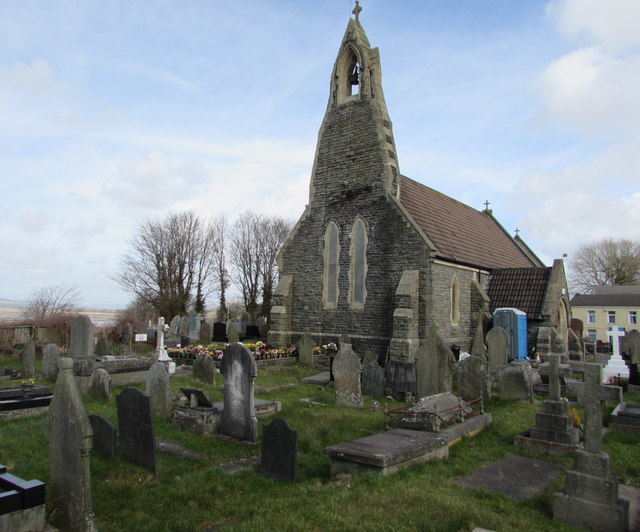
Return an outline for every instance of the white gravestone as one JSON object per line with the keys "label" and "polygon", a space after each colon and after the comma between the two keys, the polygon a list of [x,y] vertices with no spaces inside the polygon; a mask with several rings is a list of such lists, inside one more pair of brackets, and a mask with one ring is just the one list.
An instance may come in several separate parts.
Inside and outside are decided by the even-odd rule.
{"label": "white gravestone", "polygon": [[614,382],[615,378],[619,377],[623,379],[629,379],[629,369],[620,354],[620,349],[619,344],[620,338],[624,336],[625,332],[624,328],[611,327],[608,332],[608,337],[610,337],[613,350],[613,354],[609,360],[603,371],[602,383],[609,384]]}
{"label": "white gravestone", "polygon": [[165,364],[169,375],[173,375],[175,372],[175,362],[172,361],[164,347],[164,334],[166,329],[165,320],[162,316],[158,319],[157,330],[157,335],[156,354],[158,362]]}

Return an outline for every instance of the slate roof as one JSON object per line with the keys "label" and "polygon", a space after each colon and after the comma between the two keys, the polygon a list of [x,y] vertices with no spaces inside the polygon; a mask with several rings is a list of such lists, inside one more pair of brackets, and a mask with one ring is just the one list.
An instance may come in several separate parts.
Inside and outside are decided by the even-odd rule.
{"label": "slate roof", "polygon": [[571,298],[571,305],[578,307],[595,307],[599,306],[612,307],[640,307],[640,293],[623,294],[617,293],[605,293],[601,294],[577,294]]}
{"label": "slate roof", "polygon": [[490,309],[492,313],[496,308],[511,307],[516,308],[526,313],[529,319],[542,319],[543,306],[552,269],[552,267],[537,267],[535,268],[518,268],[498,269],[493,271],[488,281],[487,294],[490,300]]}
{"label": "slate roof", "polygon": [[528,247],[519,245],[503,228],[490,213],[474,209],[437,191],[401,175],[400,194],[400,201],[419,226],[436,248],[436,256],[441,259],[492,270],[498,268],[522,268],[543,266],[543,264]]}

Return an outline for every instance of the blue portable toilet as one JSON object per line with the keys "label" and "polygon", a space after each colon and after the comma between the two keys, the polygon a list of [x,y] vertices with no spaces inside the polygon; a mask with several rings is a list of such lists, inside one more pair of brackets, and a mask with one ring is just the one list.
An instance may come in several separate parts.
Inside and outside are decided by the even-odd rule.
{"label": "blue portable toilet", "polygon": [[526,313],[515,308],[499,308],[494,311],[493,316],[493,326],[498,326],[504,329],[508,334],[510,341],[508,353],[508,360],[525,360],[528,352],[527,347],[527,318]]}

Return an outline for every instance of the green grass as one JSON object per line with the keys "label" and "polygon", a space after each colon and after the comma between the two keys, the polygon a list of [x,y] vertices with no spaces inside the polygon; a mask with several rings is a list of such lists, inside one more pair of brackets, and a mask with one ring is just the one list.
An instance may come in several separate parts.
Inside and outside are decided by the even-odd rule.
{"label": "green grass", "polygon": [[[261,398],[279,400],[283,405],[280,413],[298,433],[298,482],[288,485],[263,476],[252,470],[229,477],[216,467],[222,463],[258,454],[261,446],[223,441],[213,437],[199,437],[172,427],[168,420],[155,419],[156,435],[200,452],[204,457],[198,462],[158,453],[159,480],[154,479],[151,474],[118,458],[110,460],[96,454],[91,457],[93,504],[100,531],[149,530],[191,531],[224,528],[230,530],[284,530],[398,531],[409,530],[442,531],[469,531],[476,527],[505,531],[568,531],[577,529],[552,520],[553,493],[563,485],[560,477],[542,496],[516,503],[504,496],[456,485],[455,480],[510,454],[533,456],[571,467],[571,457],[552,458],[521,450],[513,445],[513,436],[533,426],[539,406],[523,402],[507,403],[494,398],[485,409],[493,415],[494,423],[475,437],[464,440],[452,448],[447,460],[429,463],[386,477],[344,475],[336,479],[330,477],[330,458],[322,451],[327,446],[382,431],[384,424],[383,407],[372,413],[370,399],[361,411],[334,406],[332,389],[299,384],[299,379],[316,371],[293,366],[259,370],[256,385],[267,389],[295,382],[295,387],[256,394]],[[0,463],[7,465],[12,473],[26,479],[36,478],[48,482],[47,444],[44,440],[44,416],[0,423]],[[605,436],[604,449],[613,456],[614,470],[626,483],[640,486],[640,436],[612,431]],[[111,401],[100,402],[83,393],[87,413],[98,413],[116,423],[115,396],[124,388],[114,388]],[[217,375],[216,386],[205,386],[187,377],[173,377],[173,389],[188,385],[205,388],[214,401],[222,399],[222,379]],[[300,398],[309,398],[321,405],[300,403]],[[260,419],[260,432],[264,423],[271,420]],[[400,405],[390,400],[388,407]]]}

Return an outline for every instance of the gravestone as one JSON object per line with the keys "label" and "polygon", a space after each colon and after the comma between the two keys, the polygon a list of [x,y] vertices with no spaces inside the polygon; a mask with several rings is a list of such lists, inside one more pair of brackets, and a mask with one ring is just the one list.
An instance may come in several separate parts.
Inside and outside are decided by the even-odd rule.
{"label": "gravestone", "polygon": [[471,355],[459,361],[458,380],[458,396],[467,401],[470,401],[482,397],[483,401],[488,401],[490,397],[490,392],[488,372],[487,366],[479,356]]}
{"label": "gravestone", "polygon": [[375,361],[365,366],[362,372],[361,382],[362,386],[362,393],[367,396],[374,397],[382,397],[384,394],[384,386],[385,370]]}
{"label": "gravestone", "polygon": [[36,357],[35,344],[32,338],[29,339],[24,346],[21,355],[21,371],[23,379],[35,379],[35,359]]}
{"label": "gravestone", "polygon": [[291,429],[287,421],[281,418],[276,418],[269,424],[263,425],[262,441],[261,464],[261,472],[265,476],[288,482],[295,482],[296,478],[297,460],[297,431]]}
{"label": "gravestone", "polygon": [[189,337],[189,317],[187,316],[181,316],[180,319],[180,324],[178,330],[178,336],[183,337]]}
{"label": "gravestone", "polygon": [[212,325],[207,321],[203,321],[200,327],[199,337],[199,341],[204,347],[210,344],[212,340]]}
{"label": "gravestone", "polygon": [[93,451],[95,451],[110,459],[115,457],[116,434],[116,430],[111,422],[102,416],[96,414],[92,414],[88,416],[92,428],[93,436]]}
{"label": "gravestone", "polygon": [[107,337],[104,331],[101,331],[98,336],[95,349],[95,354],[97,357],[110,356],[111,353]]}
{"label": "gravestone", "polygon": [[638,369],[638,364],[640,364],[640,331],[634,330],[626,333],[628,334],[622,339],[621,346],[622,351],[626,353],[630,371],[629,380],[629,384],[640,385],[640,375]]}
{"label": "gravestone", "polygon": [[431,324],[428,329],[425,342],[422,342],[418,350],[416,362],[416,393],[418,398],[423,398],[434,394],[452,391],[452,380],[451,376],[455,360],[453,353],[444,343],[440,336],[436,324]]}
{"label": "gravestone", "polygon": [[91,374],[89,386],[89,393],[92,398],[103,400],[109,400],[111,397],[111,377],[107,370],[103,368],[96,368]]}
{"label": "gravestone", "polygon": [[242,313],[240,320],[239,327],[238,331],[240,336],[245,337],[246,335],[247,330],[247,326],[252,324],[250,314],[246,311]]}
{"label": "gravestone", "polygon": [[550,454],[559,455],[574,451],[579,441],[579,431],[574,425],[574,420],[570,408],[569,402],[561,400],[561,375],[560,364],[561,354],[549,354],[549,398],[543,402],[543,409],[536,413],[536,425],[528,431],[515,437],[514,442],[517,446]]}
{"label": "gravestone", "polygon": [[528,365],[524,364],[510,364],[502,369],[498,375],[500,399],[508,401],[526,400],[530,402],[533,398],[533,391],[531,371]]}
{"label": "gravestone", "polygon": [[173,376],[176,367],[175,363],[169,356],[165,347],[165,341],[164,336],[166,328],[164,317],[159,317],[156,328],[156,348],[155,355],[157,362],[164,364],[168,374]]}
{"label": "gravestone", "polygon": [[204,353],[199,353],[196,357],[193,363],[193,378],[209,385],[215,385],[215,363],[211,355]]}
{"label": "gravestone", "polygon": [[60,351],[58,345],[51,343],[43,347],[43,377],[55,381],[58,373],[58,363],[60,356]]}
{"label": "gravestone", "polygon": [[259,327],[256,325],[252,325],[248,324],[245,331],[244,338],[249,339],[259,339],[260,337]]}
{"label": "gravestone", "polygon": [[72,320],[70,328],[70,341],[68,351],[68,355],[75,359],[89,359],[93,357],[94,353],[94,327],[88,315],[78,315]]}
{"label": "gravestone", "polygon": [[226,328],[226,323],[222,322],[215,322],[213,328],[213,342],[226,342],[227,335]]}
{"label": "gravestone", "polygon": [[129,387],[122,391],[116,398],[120,447],[120,454],[123,459],[151,471],[157,479],[157,467],[154,430],[149,397],[136,388]]}
{"label": "gravestone", "polygon": [[314,341],[311,333],[305,332],[300,339],[298,349],[298,360],[299,364],[306,366],[313,366],[313,355]]}
{"label": "gravestone", "polygon": [[409,396],[415,395],[416,391],[416,365],[411,362],[395,360],[390,360],[387,366],[385,378],[386,388],[386,393],[390,395],[395,399],[401,401],[406,401]]}
{"label": "gravestone", "polygon": [[181,319],[179,315],[176,315],[171,319],[168,332],[169,336],[174,337],[178,336]]}
{"label": "gravestone", "polygon": [[199,341],[200,337],[201,326],[201,322],[202,316],[194,311],[188,315],[189,325],[189,337],[194,341]]}
{"label": "gravestone", "polygon": [[226,332],[229,345],[230,344],[231,344],[239,342],[239,333],[237,328],[235,324],[231,323],[227,328]]}
{"label": "gravestone", "polygon": [[171,378],[166,369],[166,366],[160,362],[155,362],[148,371],[146,377],[146,394],[150,399],[151,412],[162,417],[168,417],[171,411],[172,399]]}
{"label": "gravestone", "polygon": [[363,404],[360,379],[361,365],[358,355],[350,348],[349,344],[342,344],[333,362],[333,371],[335,387],[335,403],[353,408],[362,408]]}
{"label": "gravestone", "polygon": [[73,371],[74,363],[72,358],[62,357],[59,361],[59,370],[55,392],[49,408],[46,423],[46,433],[49,449],[49,495],[51,524],[60,530],[89,531],[97,530],[95,519],[92,509],[92,500],[90,470],[90,455],[93,435],[90,423],[85,411],[83,403],[74,379]]}
{"label": "gravestone", "polygon": [[127,323],[124,326],[122,331],[119,352],[120,356],[130,356],[132,353],[132,348],[133,332],[131,324]]}
{"label": "gravestone", "polygon": [[606,365],[603,369],[603,383],[608,384],[616,384],[618,379],[629,380],[629,370],[620,354],[620,340],[625,334],[623,328],[611,327],[607,333],[607,334],[611,341],[612,349],[613,352]]}
{"label": "gravestone", "polygon": [[482,315],[477,320],[475,333],[471,350],[471,354],[480,357],[485,363],[488,359],[487,352],[487,348],[485,344],[483,320]]}
{"label": "gravestone", "polygon": [[221,370],[224,376],[224,407],[221,418],[220,432],[224,435],[244,441],[257,442],[257,420],[254,409],[254,381],[257,374],[257,368],[255,360],[248,348],[239,343],[234,343],[228,347],[222,360]]}
{"label": "gravestone", "polygon": [[627,531],[629,527],[629,502],[618,497],[618,480],[612,473],[611,456],[602,452],[602,406],[605,396],[602,385],[601,368],[599,364],[585,364],[584,416],[584,449],[575,450],[572,469],[566,472],[564,487],[555,494],[553,504],[553,518],[598,531]]}
{"label": "gravestone", "polygon": [[509,337],[507,332],[501,327],[496,326],[489,330],[486,336],[487,353],[489,364],[489,372],[492,377],[498,374],[501,368],[508,364],[508,360]]}

